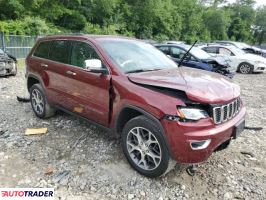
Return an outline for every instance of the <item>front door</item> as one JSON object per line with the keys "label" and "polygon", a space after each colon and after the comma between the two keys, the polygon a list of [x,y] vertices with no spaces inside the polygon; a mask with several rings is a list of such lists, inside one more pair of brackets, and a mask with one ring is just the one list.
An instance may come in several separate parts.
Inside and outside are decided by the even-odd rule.
{"label": "front door", "polygon": [[108,74],[95,73],[85,70],[86,60],[94,59],[98,59],[102,61],[102,66],[106,68],[106,66],[96,50],[95,50],[93,46],[85,42],[79,41],[72,41],[72,49],[70,65],[67,70],[66,74],[69,87],[68,90],[69,95],[73,99],[73,103],[71,111],[106,126],[108,125],[109,109],[109,99],[110,79],[111,75]]}

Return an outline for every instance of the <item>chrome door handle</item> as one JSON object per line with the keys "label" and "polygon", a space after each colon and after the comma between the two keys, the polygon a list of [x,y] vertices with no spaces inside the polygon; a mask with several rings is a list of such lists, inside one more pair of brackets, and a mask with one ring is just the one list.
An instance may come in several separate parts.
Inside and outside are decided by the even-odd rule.
{"label": "chrome door handle", "polygon": [[41,67],[46,68],[48,68],[48,65],[43,63],[42,62]]}
{"label": "chrome door handle", "polygon": [[66,74],[75,76],[77,74],[75,72],[71,71],[66,71]]}

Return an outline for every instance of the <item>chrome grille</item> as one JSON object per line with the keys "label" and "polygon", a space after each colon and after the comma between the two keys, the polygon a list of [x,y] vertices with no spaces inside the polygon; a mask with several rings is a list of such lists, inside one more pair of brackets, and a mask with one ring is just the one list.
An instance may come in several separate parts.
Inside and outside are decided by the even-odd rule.
{"label": "chrome grille", "polygon": [[241,104],[240,99],[241,98],[237,98],[235,101],[231,102],[228,104],[216,106],[213,107],[213,119],[215,124],[219,124],[227,121],[234,117],[238,112],[239,112]]}

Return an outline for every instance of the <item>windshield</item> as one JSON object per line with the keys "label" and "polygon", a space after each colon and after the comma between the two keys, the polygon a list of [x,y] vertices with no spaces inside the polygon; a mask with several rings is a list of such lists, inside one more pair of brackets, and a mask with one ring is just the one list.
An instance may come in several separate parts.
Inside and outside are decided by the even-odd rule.
{"label": "windshield", "polygon": [[105,40],[101,40],[100,43],[102,47],[113,61],[118,66],[121,71],[125,73],[136,72],[148,71],[164,69],[177,68],[177,65],[170,59],[160,51],[155,48],[152,45],[137,41],[123,40],[115,41]]}
{"label": "windshield", "polygon": [[[193,47],[190,52],[192,55],[200,59],[207,59],[211,57],[212,56],[203,50],[197,47]],[[190,48],[186,49],[188,51],[189,49]]]}

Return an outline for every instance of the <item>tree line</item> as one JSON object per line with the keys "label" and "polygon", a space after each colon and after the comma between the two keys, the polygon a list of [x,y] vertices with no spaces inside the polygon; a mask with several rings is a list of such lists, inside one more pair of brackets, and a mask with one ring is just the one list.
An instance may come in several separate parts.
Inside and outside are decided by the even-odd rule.
{"label": "tree line", "polygon": [[204,41],[223,40],[228,40],[242,41],[260,44],[266,42],[266,6],[254,9],[255,0],[238,0],[234,3],[229,4],[224,0],[7,0],[0,0],[0,32],[19,35],[27,34],[32,35],[58,34],[63,33],[78,32],[92,34],[116,34],[135,37],[143,39],[152,39],[160,41],[167,40],[181,40],[190,43],[196,40]]}

